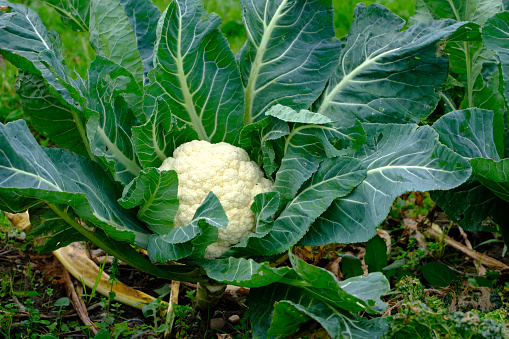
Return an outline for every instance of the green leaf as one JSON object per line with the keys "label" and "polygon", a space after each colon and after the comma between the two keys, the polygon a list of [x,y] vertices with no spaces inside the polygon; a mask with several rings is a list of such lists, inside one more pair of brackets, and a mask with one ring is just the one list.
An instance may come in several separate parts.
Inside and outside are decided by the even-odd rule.
{"label": "green leaf", "polygon": [[349,129],[341,128],[335,128],[327,117],[305,110],[297,112],[287,107],[276,105],[269,110],[266,114],[276,117],[280,119],[289,118],[290,122],[299,123],[294,125],[290,133],[286,138],[284,148],[284,156],[281,161],[281,165],[279,170],[276,175],[274,189],[280,193],[285,202],[292,199],[305,181],[309,179],[313,173],[317,170],[320,163],[326,157],[332,158],[340,155],[345,152],[340,151],[335,147],[345,148],[357,142],[361,142],[365,141],[361,126],[355,126]]}
{"label": "green leaf", "polygon": [[[312,318],[318,321],[328,332],[334,338],[365,338],[369,336],[379,338],[384,334],[387,328],[386,318],[377,318],[370,320],[363,319],[343,309],[349,307],[362,309],[361,305],[371,304],[380,299],[380,295],[388,292],[390,288],[388,282],[382,274],[378,273],[369,275],[360,279],[349,279],[343,282],[338,282],[330,272],[314,266],[303,263],[298,263],[298,269],[304,273],[309,269],[305,278],[310,280],[298,281],[303,276],[297,276],[293,287],[280,283],[275,283],[268,286],[257,288],[252,288],[249,295],[250,315],[253,338],[273,338],[279,335],[286,336],[298,329],[300,321],[304,322]],[[372,295],[359,294],[364,300],[345,292],[349,287],[353,293],[369,290]],[[299,285],[305,286],[317,285],[313,287],[295,287]]]}
{"label": "green leaf", "polygon": [[356,120],[374,122],[396,122],[400,123],[419,122],[433,112],[439,100],[438,90],[447,77],[447,58],[437,55],[437,44],[462,25],[449,20],[432,22],[421,22],[400,33],[404,20],[393,14],[386,8],[380,5],[372,4],[367,7],[360,2],[355,9],[352,27],[348,36],[342,45],[339,65],[330,79],[323,95],[317,105],[317,112],[326,115],[343,126],[352,126]]}
{"label": "green leaf", "polygon": [[322,268],[307,263],[289,252],[290,260],[294,269],[298,276],[298,279],[289,279],[280,281],[294,286],[298,286],[309,294],[322,301],[345,310],[354,312],[365,311],[369,313],[378,312],[382,312],[386,309],[386,304],[380,300],[381,296],[390,290],[389,281],[380,273],[373,273],[366,276],[361,276],[355,277],[342,281],[338,281],[336,277],[330,272]]}
{"label": "green leaf", "polygon": [[497,196],[509,203],[509,159],[505,159],[498,161],[482,158],[475,158],[470,161],[472,166],[473,173],[480,182],[489,189]]}
{"label": "green leaf", "polygon": [[[455,111],[445,115],[435,122],[433,128],[438,132],[441,142],[454,151],[467,159],[484,158],[496,160],[500,160],[494,141],[493,131],[494,119],[494,112],[478,109],[468,109],[461,111]],[[433,200],[456,222],[469,231],[476,231],[484,229],[483,221],[496,214],[498,210],[505,210],[507,203],[498,198],[488,189],[479,182],[475,177],[471,177],[466,183],[452,190],[432,193]]]}
{"label": "green leaf", "polygon": [[251,206],[251,210],[255,213],[255,218],[256,232],[258,233],[266,231],[268,232],[274,221],[274,217],[280,209],[281,205],[281,201],[280,196],[278,192],[267,192],[256,195],[253,202]]}
{"label": "green leaf", "polygon": [[256,162],[259,166],[263,168],[267,177],[271,178],[273,173],[279,168],[284,147],[284,142],[283,137],[290,133],[290,129],[287,123],[275,118],[269,117],[244,127],[241,132],[239,143],[250,155],[251,159]]}
{"label": "green leaf", "polygon": [[509,206],[506,202],[495,195],[486,187],[479,182],[473,175],[468,181],[456,188],[445,191],[431,191],[431,199],[439,206],[440,206],[451,220],[461,226],[464,230],[472,232],[481,231],[493,231],[493,227],[484,223],[485,220],[494,215],[499,211],[507,210]]}
{"label": "green leaf", "polygon": [[356,257],[350,254],[344,254],[341,258],[341,271],[345,276],[346,279],[353,277],[362,275],[364,274],[361,261]]}
{"label": "green leaf", "polygon": [[367,143],[354,156],[363,163],[367,171],[366,179],[347,196],[335,200],[329,209],[316,220],[300,244],[307,245],[319,245],[335,242],[346,243],[367,241],[376,234],[376,228],[386,217],[395,198],[404,193],[412,190],[423,191],[438,189],[443,190],[454,188],[467,180],[471,173],[470,165],[465,159],[438,142],[438,135],[428,126],[418,127],[414,125],[378,124],[363,123],[363,127],[367,136]]}
{"label": "green leaf", "polygon": [[244,121],[245,125],[262,119],[266,110],[278,103],[296,109],[307,109],[320,95],[338,60],[339,42],[335,37],[333,26],[333,13],[331,0],[318,1],[306,0],[302,1],[292,0],[273,1],[265,0],[246,1],[242,0],[241,4],[244,24],[248,35],[248,40],[237,56],[245,90],[245,106]]}
{"label": "green leaf", "polygon": [[299,289],[295,287],[291,287],[287,285],[278,283],[275,283],[268,286],[250,289],[248,299],[250,316],[250,320],[252,328],[251,336],[255,339],[276,338],[276,336],[268,336],[267,332],[271,326],[272,318],[272,314],[274,310],[274,303],[281,300],[288,299],[288,295],[294,292],[299,293]]}
{"label": "green leaf", "polygon": [[310,226],[329,206],[334,199],[346,195],[365,178],[365,169],[357,159],[345,157],[326,159],[321,163],[316,172],[302,189],[286,207],[275,221],[273,226],[269,233],[262,238],[255,236],[248,237],[247,247],[243,250],[264,255],[284,252],[302,238]]}
{"label": "green leaf", "polygon": [[159,167],[165,159],[172,156],[175,148],[184,143],[197,139],[198,137],[195,131],[189,124],[178,121],[171,113],[166,103],[158,100],[154,108],[154,112],[150,115],[149,121],[145,124],[141,126],[136,126],[132,128],[133,137],[137,157],[143,168],[152,167]]}
{"label": "green leaf", "polygon": [[265,115],[275,117],[282,121],[289,122],[309,124],[314,124],[321,125],[333,123],[329,118],[325,116],[308,110],[302,109],[298,112],[289,107],[278,104],[268,110]]}
{"label": "green leaf", "polygon": [[218,28],[221,19],[215,14],[207,15],[199,0],[176,0],[171,3],[163,14],[159,23],[157,49],[154,61],[154,69],[150,75],[152,84],[147,91],[147,107],[154,105],[157,97],[167,102],[172,113],[179,119],[192,125],[201,140],[232,143],[237,139],[242,126],[243,102],[243,94],[239,71],[227,41]]}
{"label": "green leaf", "polygon": [[20,96],[24,114],[30,117],[30,121],[36,130],[46,137],[50,138],[55,144],[83,156],[88,156],[87,147],[83,141],[87,141],[84,129],[80,130],[81,124],[77,124],[76,121],[84,121],[84,114],[78,109],[69,105],[62,104],[55,96],[50,93],[42,77],[32,74],[24,72],[21,69],[18,73],[18,78],[16,91]]}
{"label": "green leaf", "polygon": [[72,29],[80,32],[84,32],[88,31],[89,27],[88,28],[90,17],[90,1],[86,0],[45,0],[43,1],[58,12],[62,21]]}
{"label": "green leaf", "polygon": [[[66,69],[62,62],[61,42],[56,33],[47,31],[40,18],[36,13],[22,5],[12,3],[12,16],[1,25],[6,27],[0,29],[0,51],[3,56],[17,67],[23,70],[20,76],[22,80],[27,78],[28,73],[34,74],[33,79],[37,76],[44,78],[46,90],[44,90],[42,81],[37,83],[38,92],[30,93],[31,90],[36,90],[34,81],[31,86],[26,82],[21,81],[19,89],[29,114],[36,115],[34,109],[45,106],[43,96],[54,105],[58,105],[60,109],[54,111],[50,117],[35,117],[34,123],[41,133],[45,134],[54,139],[58,145],[67,147],[84,155],[83,146],[90,159],[94,157],[89,147],[85,129],[85,118],[81,112],[82,106],[85,102],[79,90],[79,78],[75,81],[68,76]],[[5,1],[0,1],[1,6],[10,6],[11,4]],[[51,119],[52,125],[42,121]],[[63,138],[64,133],[69,139]],[[75,124],[73,128],[71,121]]]}
{"label": "green leaf", "polygon": [[490,158],[496,160],[500,159],[495,146],[493,134],[494,115],[492,111],[477,109],[469,109],[451,112],[443,116],[433,124],[433,128],[439,135],[440,142],[465,158],[476,158],[481,157]]}
{"label": "green leaf", "polygon": [[502,0],[471,0],[467,1],[459,0],[453,0],[443,3],[439,0],[417,0],[416,9],[416,15],[409,20],[411,24],[419,21],[428,20],[435,20],[443,18],[453,19],[459,21],[470,21],[479,24],[483,24],[491,16],[500,11],[502,2]]}
{"label": "green leaf", "polygon": [[134,31],[136,38],[137,46],[142,60],[145,83],[146,85],[148,81],[148,74],[153,67],[153,59],[155,46],[157,37],[156,32],[157,28],[157,24],[161,15],[160,10],[155,6],[151,0],[121,0],[119,1],[127,15],[130,25]]}
{"label": "green leaf", "polygon": [[192,261],[205,269],[207,273],[208,277],[218,282],[225,283],[254,288],[269,285],[283,279],[284,275],[292,269],[287,267],[275,268],[270,267],[267,262],[262,263],[258,263],[252,259],[238,258],[231,258],[208,260],[205,259]]}
{"label": "green leaf", "polygon": [[117,240],[133,243],[146,249],[149,233],[134,215],[120,206],[117,201],[121,189],[105,175],[104,170],[89,160],[62,149],[44,149],[39,146],[28,129],[25,122],[21,120],[5,125],[0,125],[0,143],[2,147],[0,158],[0,202],[10,200],[8,195],[4,200],[4,192],[14,192],[20,196],[39,199],[43,202],[51,202],[51,204],[64,204],[72,207],[78,216],[101,228],[111,237]]}
{"label": "green leaf", "polygon": [[139,52],[137,48],[136,39],[135,35],[124,10],[118,1],[114,0],[91,0],[90,5],[90,42],[97,54],[111,60],[129,71],[135,78],[138,83],[143,83],[143,67]]}
{"label": "green leaf", "polygon": [[455,272],[451,270],[448,266],[440,262],[430,262],[423,266],[422,271],[424,278],[433,286],[443,287],[447,287],[457,276]]}
{"label": "green leaf", "polygon": [[368,272],[381,272],[384,267],[386,267],[388,262],[387,257],[387,247],[385,242],[380,236],[376,235],[368,241],[366,245],[366,253],[364,259],[365,262],[368,267]]}
{"label": "green leaf", "polygon": [[288,336],[298,331],[304,322],[312,319],[320,323],[330,336],[335,339],[343,339],[348,338],[352,339],[363,338],[367,339],[376,338],[382,338],[389,331],[390,320],[386,317],[380,318],[366,319],[332,307],[328,304],[305,295],[297,301],[283,300],[275,303],[271,326],[267,335],[278,335],[282,337]]}
{"label": "green leaf", "polygon": [[165,262],[171,260],[177,260],[188,257],[192,259],[195,258],[203,258],[207,246],[217,241],[218,237],[218,228],[225,228],[229,222],[220,201],[211,191],[206,198],[196,211],[191,222],[185,226],[174,228],[168,235],[153,235],[150,237],[147,251],[151,261]]}
{"label": "green leaf", "polygon": [[411,18],[411,22],[422,21],[433,19],[433,20],[445,18],[452,19],[459,21],[471,21],[481,25],[491,16],[500,11],[502,0],[449,0],[445,2],[441,0],[417,0],[416,7],[416,16]]}
{"label": "green leaf", "polygon": [[108,60],[98,56],[91,66],[89,72],[87,101],[89,109],[86,111],[89,117],[87,124],[87,134],[90,144],[93,153],[100,158],[120,182],[127,184],[138,175],[141,169],[137,161],[130,129],[137,123],[131,107],[118,92],[120,84],[124,84],[125,88],[132,86],[137,87],[136,83],[128,71]]}
{"label": "green leaf", "polygon": [[502,89],[500,71],[499,66],[494,62],[484,62],[481,74],[477,79],[473,91],[473,105],[480,108],[494,111],[493,131],[493,135],[498,154],[502,156],[504,155],[504,137],[505,129],[504,118],[506,110],[505,105],[505,101]]}
{"label": "green leaf", "polygon": [[76,103],[64,86],[62,86],[49,69],[40,60],[42,55],[44,54],[53,61],[53,66],[60,70],[65,68],[61,62],[62,58],[61,54],[60,41],[56,33],[48,32],[41,19],[38,14],[25,6],[20,4],[12,4],[4,0],[0,0],[0,6],[12,7],[12,12],[7,14],[3,14],[0,18],[9,17],[8,20],[2,20],[0,31],[0,54],[4,56],[7,60],[17,67],[22,69],[26,72],[42,76],[55,91],[54,95],[58,95],[71,105],[75,105]]}
{"label": "green leaf", "polygon": [[482,31],[482,38],[487,47],[496,52],[500,60],[504,85],[504,95],[507,101],[509,98],[509,44],[507,40],[509,37],[509,12],[502,12],[504,13],[499,13],[488,19]]}
{"label": "green leaf", "polygon": [[[85,241],[88,239],[70,225],[52,210],[46,206],[39,208],[34,208],[30,209],[30,222],[32,226],[29,228],[28,239],[33,239],[37,245],[35,248],[41,254],[49,253],[59,248],[66,246],[75,241]],[[62,208],[66,214],[73,215],[76,217],[70,208],[66,206]]]}
{"label": "green leaf", "polygon": [[254,238],[263,238],[272,230],[276,216],[282,208],[280,194],[277,192],[267,192],[256,195],[252,204],[251,209],[255,215],[255,223],[256,227],[255,232],[250,234],[232,247],[239,248],[244,248],[248,246],[249,239]]}
{"label": "green leaf", "polygon": [[139,206],[137,214],[138,219],[146,223],[148,227],[156,234],[168,234],[173,228],[173,222],[179,206],[179,201],[177,196],[178,188],[178,179],[175,171],[160,171],[155,168],[150,168],[141,171],[139,176],[132,181],[129,185],[124,188],[123,195],[119,202],[124,208],[129,209]]}

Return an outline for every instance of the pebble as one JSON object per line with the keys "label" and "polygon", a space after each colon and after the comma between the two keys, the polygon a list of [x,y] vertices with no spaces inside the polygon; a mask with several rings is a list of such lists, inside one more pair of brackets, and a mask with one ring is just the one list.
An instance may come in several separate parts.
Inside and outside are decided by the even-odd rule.
{"label": "pebble", "polygon": [[230,316],[228,320],[232,323],[234,324],[239,322],[240,321],[240,317],[237,315],[233,315],[231,316]]}
{"label": "pebble", "polygon": [[225,324],[225,321],[221,318],[212,318],[210,321],[210,328],[212,329],[216,329],[220,330],[224,328]]}

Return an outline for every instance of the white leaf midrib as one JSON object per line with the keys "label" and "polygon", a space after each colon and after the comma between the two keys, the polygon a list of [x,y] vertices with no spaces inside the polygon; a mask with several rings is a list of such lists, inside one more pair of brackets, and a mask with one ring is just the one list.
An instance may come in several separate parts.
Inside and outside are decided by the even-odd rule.
{"label": "white leaf midrib", "polygon": [[275,28],[277,22],[281,16],[281,12],[289,0],[283,0],[278,7],[269,24],[266,26],[266,12],[264,15],[263,26],[264,24],[264,32],[258,48],[257,49],[256,56],[251,68],[251,71],[248,79],[248,83],[245,89],[245,104],[244,125],[251,124],[254,120],[252,113],[255,94],[255,85],[263,62],[263,58],[269,41]]}

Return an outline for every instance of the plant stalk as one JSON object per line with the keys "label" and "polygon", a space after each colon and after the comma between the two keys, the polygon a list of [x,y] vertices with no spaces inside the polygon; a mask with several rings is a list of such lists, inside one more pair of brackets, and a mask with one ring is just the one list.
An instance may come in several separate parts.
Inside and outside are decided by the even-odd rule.
{"label": "plant stalk", "polygon": [[198,307],[203,310],[207,310],[213,308],[220,300],[223,295],[227,285],[223,283],[221,283],[211,280],[207,282],[199,282],[197,285],[197,289],[196,298]]}

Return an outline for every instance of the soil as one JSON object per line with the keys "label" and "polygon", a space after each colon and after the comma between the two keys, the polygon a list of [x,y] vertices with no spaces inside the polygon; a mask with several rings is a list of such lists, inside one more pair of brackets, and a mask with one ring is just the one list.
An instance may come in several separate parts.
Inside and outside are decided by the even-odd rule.
{"label": "soil", "polygon": [[[60,299],[67,296],[64,268],[56,258],[51,254],[40,255],[35,251],[21,249],[27,245],[23,239],[19,238],[13,243],[9,242],[0,245],[0,278],[5,282],[9,281],[11,286],[2,286],[0,293],[0,312],[5,313],[5,309],[17,311],[12,320],[11,337],[27,334],[22,321],[30,319],[30,310],[26,306],[26,300],[30,300],[31,308],[39,310],[41,320],[55,321],[57,317],[52,306]],[[185,338],[218,338],[217,333],[224,334],[231,333],[234,338],[243,333],[235,328],[237,321],[233,323],[228,320],[231,316],[237,315],[240,321],[247,309],[243,304],[246,295],[234,296],[227,294],[220,301],[216,308],[207,312],[197,310],[186,295],[187,291],[194,291],[195,285],[182,283],[180,289],[178,304],[193,307],[193,314],[186,314],[186,318],[176,321],[170,338],[178,337],[177,333],[185,328]],[[141,330],[136,338],[162,337],[147,328],[154,325],[153,317],[145,317],[141,310],[120,304],[119,308],[115,310],[115,323],[127,322],[132,333],[136,333],[136,329]],[[168,281],[151,277],[137,270],[125,265],[120,265],[118,279],[129,286],[153,296],[159,296],[153,291],[168,285]],[[88,315],[93,322],[100,323],[105,319],[106,315],[101,299],[105,296],[94,297],[87,305]],[[80,322],[78,315],[71,305],[63,308],[62,319],[66,322]],[[211,330],[208,325],[211,318],[222,319],[225,326],[220,330]],[[63,339],[67,334],[71,338],[92,338],[94,335],[85,333],[78,333],[74,331],[62,334]],[[76,288],[80,288],[80,282],[72,277],[73,284]],[[107,265],[104,272],[111,274]]]}

